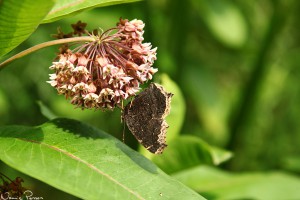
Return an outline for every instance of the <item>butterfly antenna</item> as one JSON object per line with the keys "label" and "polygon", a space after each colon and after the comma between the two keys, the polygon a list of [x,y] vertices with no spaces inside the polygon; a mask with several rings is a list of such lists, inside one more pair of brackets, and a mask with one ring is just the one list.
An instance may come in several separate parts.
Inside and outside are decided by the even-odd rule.
{"label": "butterfly antenna", "polygon": [[130,107],[131,107],[133,102],[135,98],[136,97],[133,97],[130,103]]}
{"label": "butterfly antenna", "polygon": [[123,129],[122,140],[124,144],[125,142],[125,122],[123,122]]}
{"label": "butterfly antenna", "polygon": [[123,102],[122,100],[121,111],[121,123],[123,123],[123,127],[122,138],[123,143],[125,143],[125,122],[123,117],[124,107]]}

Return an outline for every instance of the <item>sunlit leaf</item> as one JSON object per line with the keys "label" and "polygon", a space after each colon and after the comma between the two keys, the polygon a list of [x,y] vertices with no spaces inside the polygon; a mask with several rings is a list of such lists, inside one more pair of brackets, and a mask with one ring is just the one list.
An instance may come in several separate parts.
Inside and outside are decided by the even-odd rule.
{"label": "sunlit leaf", "polygon": [[38,26],[47,14],[51,9],[54,4],[54,0],[46,0],[48,1],[40,0],[34,0],[36,1],[28,0],[21,0],[17,1],[13,0],[2,0],[0,3],[0,56],[4,55],[13,49],[30,36],[30,35]]}
{"label": "sunlit leaf", "polygon": [[171,103],[171,108],[170,113],[166,118],[167,121],[169,125],[167,141],[171,141],[171,140],[179,135],[184,121],[185,113],[185,103],[183,95],[180,89],[176,83],[170,79],[168,75],[166,74],[162,74],[160,79],[162,84],[167,91],[175,95],[173,95]]}
{"label": "sunlit leaf", "polygon": [[12,126],[8,126],[0,128],[0,159],[7,164],[16,169],[57,188],[80,198],[87,199],[130,199],[204,199],[193,191],[165,174],[156,166],[148,160],[136,152],[132,150],[120,141],[105,133],[90,126],[84,124],[78,121],[66,119],[57,119],[36,127]]}
{"label": "sunlit leaf", "polygon": [[174,174],[173,177],[174,177],[192,188],[209,199],[213,200],[230,199],[245,199],[268,200],[296,199],[300,199],[300,195],[299,191],[300,185],[300,179],[291,175],[281,172],[265,172],[231,173],[209,167],[203,166],[191,169]]}
{"label": "sunlit leaf", "polygon": [[92,8],[99,7],[108,6],[118,4],[135,2],[140,0],[79,0],[58,0],[55,5],[44,20],[43,22],[46,23],[58,20],[78,13]]}
{"label": "sunlit leaf", "polygon": [[169,174],[200,165],[206,164],[213,165],[217,165],[229,159],[232,155],[230,152],[211,146],[198,137],[192,136],[185,135],[178,137],[169,142],[168,146],[162,155],[153,157],[153,162],[155,163],[162,169]]}
{"label": "sunlit leaf", "polygon": [[194,7],[198,12],[202,19],[206,24],[208,28],[215,37],[221,42],[226,45],[230,47],[237,48],[242,46],[245,44],[247,37],[247,29],[246,22],[243,15],[238,8],[234,4],[229,1],[222,1],[196,0],[192,0]]}

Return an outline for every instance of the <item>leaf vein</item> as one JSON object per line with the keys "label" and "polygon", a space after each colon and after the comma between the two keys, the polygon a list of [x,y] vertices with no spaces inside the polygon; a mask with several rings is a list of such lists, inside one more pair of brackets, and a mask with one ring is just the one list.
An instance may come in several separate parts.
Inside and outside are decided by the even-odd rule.
{"label": "leaf vein", "polygon": [[115,179],[106,173],[99,169],[93,165],[70,153],[64,150],[54,146],[48,145],[48,144],[37,141],[20,138],[20,140],[21,140],[38,144],[43,145],[47,147],[57,151],[64,154],[64,155],[68,156],[73,159],[87,166],[91,169],[95,171],[96,173],[100,174],[110,180],[117,185],[118,185],[130,193],[135,196],[139,199],[145,199],[137,193],[132,190]]}

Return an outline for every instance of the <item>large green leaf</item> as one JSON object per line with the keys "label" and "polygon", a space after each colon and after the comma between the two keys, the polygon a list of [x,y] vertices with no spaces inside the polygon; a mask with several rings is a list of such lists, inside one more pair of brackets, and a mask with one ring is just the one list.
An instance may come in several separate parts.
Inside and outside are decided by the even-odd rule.
{"label": "large green leaf", "polygon": [[140,0],[79,0],[59,0],[52,9],[44,20],[44,23],[46,23],[58,20],[62,18],[76,14],[85,10],[93,8],[98,7],[108,6],[117,4],[134,2]]}
{"label": "large green leaf", "polygon": [[259,172],[237,173],[231,173],[205,166],[202,166],[174,174],[174,177],[192,188],[209,199],[213,200],[230,199],[244,199],[267,200],[297,199],[300,199],[300,179],[294,176],[281,172],[265,172],[267,173]]}
{"label": "large green leaf", "polygon": [[33,0],[35,1],[29,0],[2,0],[0,3],[0,56],[4,55],[13,49],[30,36],[30,35],[38,26],[47,14],[51,9],[54,4],[54,0]]}
{"label": "large green leaf", "polygon": [[119,141],[111,136],[101,131],[77,121],[68,119],[57,119],[36,127],[12,126],[8,126],[0,128],[0,159],[10,166],[15,168],[22,172],[45,182],[57,188],[81,198],[88,199],[193,199],[204,199],[193,191],[170,177],[163,172],[156,166],[148,160]]}
{"label": "large green leaf", "polygon": [[162,155],[153,157],[152,160],[155,163],[162,169],[169,174],[200,165],[200,164],[204,164],[217,165],[229,159],[232,155],[230,152],[211,146],[198,137],[192,136],[185,135],[178,137],[169,142],[168,146]]}

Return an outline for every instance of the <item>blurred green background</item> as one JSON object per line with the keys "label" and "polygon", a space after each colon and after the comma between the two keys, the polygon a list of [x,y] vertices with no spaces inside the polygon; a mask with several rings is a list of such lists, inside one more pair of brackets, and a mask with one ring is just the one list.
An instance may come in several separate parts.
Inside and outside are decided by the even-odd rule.
{"label": "blurred green background", "polygon": [[[175,1],[171,0],[149,1],[140,2],[94,9],[56,22],[39,26],[34,34],[6,57],[39,43],[52,40],[51,36],[59,26],[66,32],[71,31],[71,24],[81,20],[88,23],[87,29],[101,28],[106,29],[114,26],[120,17],[131,19],[137,18],[145,21],[145,41],[158,48],[158,58],[154,66],[159,69],[158,74],[166,73],[181,88],[186,104],[185,120],[180,134],[188,134],[200,137],[210,144],[232,151],[235,157],[220,167],[232,171],[253,171],[284,170],[296,175],[300,173],[300,86],[299,82],[300,76],[300,28],[299,24],[300,14],[300,1],[292,0],[239,0],[231,1],[201,0]],[[41,113],[38,102],[43,103],[58,116],[78,119],[101,129],[121,139],[124,127],[120,121],[120,111],[108,112],[75,109],[47,83],[50,65],[56,55],[57,47],[49,47],[12,63],[0,72],[0,125],[22,124],[27,125],[38,125],[48,120]],[[125,142],[133,148],[137,148],[137,142],[128,131]],[[44,187],[44,193],[54,190],[59,197],[63,194],[45,185],[35,183],[36,187]],[[9,174],[15,173],[1,162],[0,170]],[[35,193],[35,197],[44,194],[40,191]]]}

